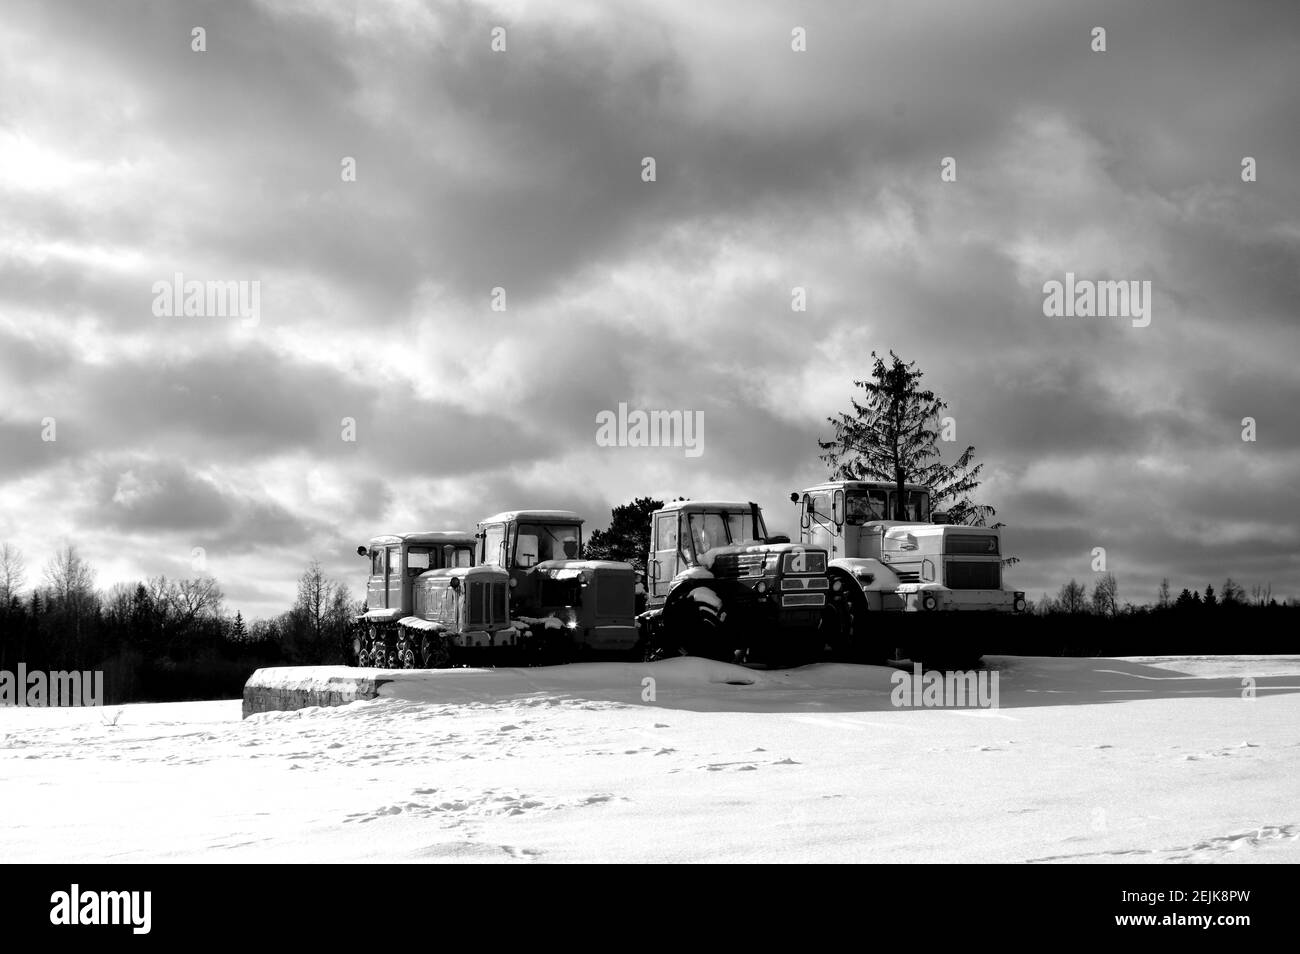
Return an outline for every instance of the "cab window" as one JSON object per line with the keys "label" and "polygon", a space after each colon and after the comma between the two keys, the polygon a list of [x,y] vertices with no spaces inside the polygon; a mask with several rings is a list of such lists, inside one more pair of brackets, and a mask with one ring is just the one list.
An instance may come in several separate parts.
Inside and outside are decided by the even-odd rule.
{"label": "cab window", "polygon": [[727,523],[731,543],[756,542],[758,538],[754,528],[751,512],[735,512],[727,514]]}
{"label": "cab window", "polygon": [[678,545],[677,513],[659,515],[656,519],[656,551],[665,551],[676,550]]}
{"label": "cab window", "polygon": [[381,548],[373,548],[370,553],[372,563],[371,572],[371,576],[384,576],[384,558],[385,550]]}
{"label": "cab window", "polygon": [[502,565],[502,554],[505,535],[504,526],[496,525],[487,528],[484,532],[482,539],[482,549],[480,555],[480,563],[485,565],[498,566]]}
{"label": "cab window", "polygon": [[427,548],[412,548],[407,551],[406,568],[408,575],[416,576],[432,568],[432,551]]}
{"label": "cab window", "polygon": [[443,567],[454,568],[470,567],[472,563],[472,550],[465,547],[445,546],[443,550]]}
{"label": "cab window", "polygon": [[388,572],[390,576],[400,575],[402,568],[402,564],[401,551],[400,547],[388,547]]}
{"label": "cab window", "polygon": [[848,496],[846,505],[847,509],[846,522],[851,525],[861,525],[869,521],[887,519],[887,497],[885,491],[874,490],[867,492],[852,493]]}
{"label": "cab window", "polygon": [[708,550],[728,544],[727,523],[722,514],[714,513],[694,513],[689,516],[690,537],[698,560]]}
{"label": "cab window", "polygon": [[905,504],[900,507],[897,503],[899,499],[897,491],[890,494],[890,499],[896,515],[894,519],[917,522],[922,522],[928,520],[928,494],[921,491],[907,491],[904,496]]}

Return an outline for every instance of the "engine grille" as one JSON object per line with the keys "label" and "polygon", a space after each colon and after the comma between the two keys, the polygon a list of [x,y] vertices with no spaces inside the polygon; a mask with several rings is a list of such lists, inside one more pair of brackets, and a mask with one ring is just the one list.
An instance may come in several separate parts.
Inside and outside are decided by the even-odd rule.
{"label": "engine grille", "polygon": [[786,577],[781,580],[781,590],[825,590],[829,588],[829,580],[823,576],[816,577]]}
{"label": "engine grille", "polygon": [[946,560],[945,565],[945,582],[948,587],[955,590],[996,589],[1000,589],[1000,563],[995,561]]}

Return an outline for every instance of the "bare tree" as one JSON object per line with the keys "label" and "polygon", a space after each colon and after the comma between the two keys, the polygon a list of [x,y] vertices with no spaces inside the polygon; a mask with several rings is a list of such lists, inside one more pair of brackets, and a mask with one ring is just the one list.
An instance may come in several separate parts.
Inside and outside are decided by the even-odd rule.
{"label": "bare tree", "polygon": [[1056,605],[1060,612],[1073,615],[1084,613],[1087,607],[1087,598],[1085,586],[1072,578],[1068,583],[1062,585],[1056,600]]}
{"label": "bare tree", "polygon": [[1162,609],[1168,609],[1172,604],[1169,582],[1167,578],[1163,578],[1158,590],[1157,601],[1157,608]]}
{"label": "bare tree", "polygon": [[26,577],[25,568],[25,559],[20,550],[9,542],[0,543],[0,605],[8,606],[12,598],[19,596]]}
{"label": "bare tree", "polygon": [[163,575],[148,580],[148,605],[152,606],[164,632],[170,637],[183,636],[196,622],[219,614],[224,595],[215,578],[209,576],[178,580],[169,580]]}
{"label": "bare tree", "polygon": [[295,607],[302,615],[303,621],[313,643],[318,645],[325,627],[327,614],[331,599],[331,585],[325,576],[318,560],[313,559],[308,568],[299,579],[297,603]]}
{"label": "bare tree", "polygon": [[73,544],[64,544],[45,566],[44,573],[47,584],[56,602],[69,609],[81,609],[93,592],[94,572]]}
{"label": "bare tree", "polygon": [[1093,611],[1099,615],[1106,616],[1113,616],[1117,614],[1118,608],[1117,598],[1118,588],[1116,579],[1112,573],[1108,572],[1099,578],[1094,586],[1092,596],[1092,603]]}

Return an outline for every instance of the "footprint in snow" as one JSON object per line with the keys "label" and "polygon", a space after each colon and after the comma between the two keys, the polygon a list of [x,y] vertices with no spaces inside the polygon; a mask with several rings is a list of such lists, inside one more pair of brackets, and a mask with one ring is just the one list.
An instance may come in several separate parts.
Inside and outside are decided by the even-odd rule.
{"label": "footprint in snow", "polygon": [[521,861],[531,861],[541,856],[543,852],[537,849],[521,848],[501,844],[500,849],[513,859]]}
{"label": "footprint in snow", "polygon": [[788,757],[787,758],[771,763],[777,765],[798,765],[803,763],[801,763]]}
{"label": "footprint in snow", "polygon": [[667,724],[659,723],[655,723],[653,727],[656,728],[666,728],[671,727]]}

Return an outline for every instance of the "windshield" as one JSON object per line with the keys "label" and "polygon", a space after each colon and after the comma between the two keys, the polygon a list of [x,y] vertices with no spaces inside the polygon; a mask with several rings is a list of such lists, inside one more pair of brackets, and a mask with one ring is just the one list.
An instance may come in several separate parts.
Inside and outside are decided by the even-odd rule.
{"label": "windshield", "polygon": [[448,545],[443,547],[443,567],[452,568],[465,568],[473,565],[473,547]]}
{"label": "windshield", "polygon": [[690,513],[687,518],[688,538],[697,557],[710,549],[722,546],[747,542],[761,542],[767,534],[760,515],[756,524],[751,510],[711,513]]}
{"label": "windshield", "polygon": [[571,560],[580,558],[580,527],[571,524],[522,523],[516,528],[514,565],[518,567],[530,567],[549,560]]}
{"label": "windshield", "polygon": [[846,522],[850,525],[862,525],[869,521],[886,519],[886,495],[884,491],[873,490],[866,492],[857,492],[848,494],[846,498]]}
{"label": "windshield", "polygon": [[891,502],[895,504],[896,515],[894,519],[917,522],[927,522],[929,518],[929,510],[928,493],[921,491],[905,491],[905,505],[902,509],[897,507],[898,495],[896,491],[890,494]]}

